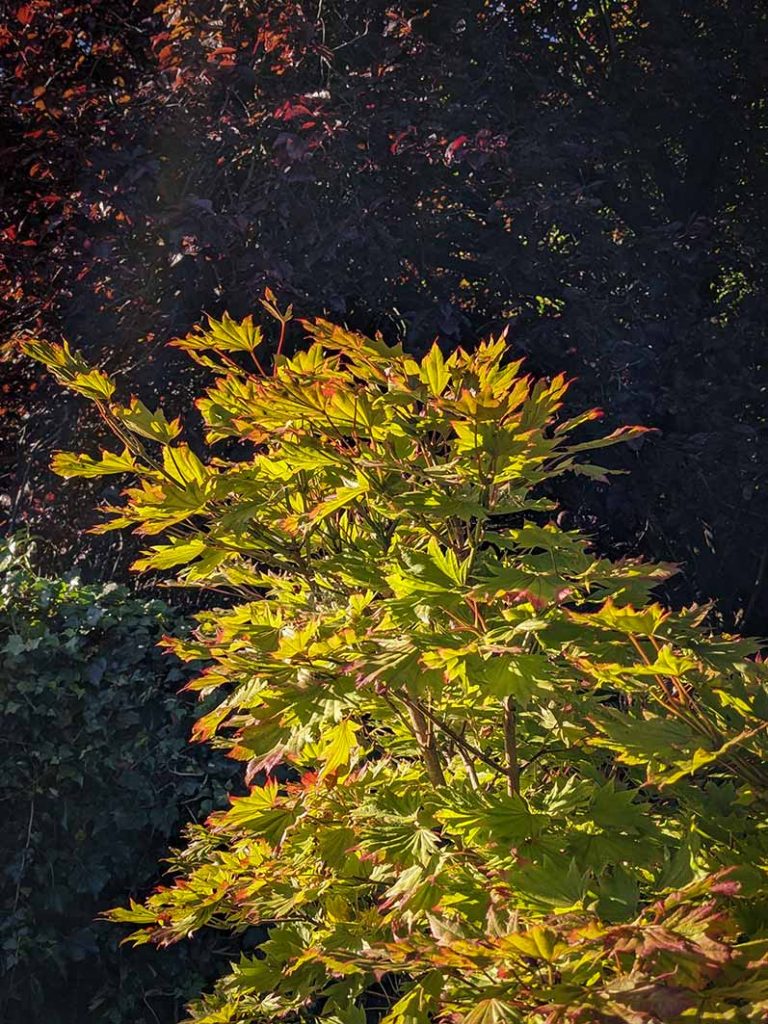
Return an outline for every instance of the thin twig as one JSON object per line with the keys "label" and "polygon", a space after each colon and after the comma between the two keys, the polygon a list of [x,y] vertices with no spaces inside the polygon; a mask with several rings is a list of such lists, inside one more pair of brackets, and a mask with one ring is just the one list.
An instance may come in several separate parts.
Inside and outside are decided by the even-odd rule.
{"label": "thin twig", "polygon": [[457,746],[472,754],[478,759],[498,773],[506,776],[507,772],[504,766],[464,738],[444,721],[434,714],[428,707],[415,701],[401,690],[398,694],[409,708],[415,705],[439,730],[454,740]]}

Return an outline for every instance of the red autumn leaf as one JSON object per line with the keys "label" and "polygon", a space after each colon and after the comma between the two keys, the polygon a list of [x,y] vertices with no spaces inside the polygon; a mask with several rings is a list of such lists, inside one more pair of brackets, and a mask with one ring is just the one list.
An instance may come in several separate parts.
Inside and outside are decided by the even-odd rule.
{"label": "red autumn leaf", "polygon": [[459,149],[461,149],[469,139],[468,135],[462,134],[456,138],[446,147],[445,154],[446,160],[450,163],[454,158]]}
{"label": "red autumn leaf", "polygon": [[290,120],[299,116],[312,116],[312,112],[302,103],[294,104],[289,101],[286,101],[275,109],[273,116],[277,119],[284,120]]}

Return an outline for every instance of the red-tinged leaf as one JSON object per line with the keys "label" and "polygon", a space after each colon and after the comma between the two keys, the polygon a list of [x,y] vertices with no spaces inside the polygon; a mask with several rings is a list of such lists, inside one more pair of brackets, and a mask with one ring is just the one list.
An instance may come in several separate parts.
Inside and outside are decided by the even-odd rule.
{"label": "red-tinged leaf", "polygon": [[312,111],[302,103],[293,104],[289,101],[286,101],[275,109],[273,116],[279,120],[284,120],[288,121],[300,116],[312,117]]}
{"label": "red-tinged leaf", "polygon": [[654,1020],[665,1021],[675,1019],[686,1010],[696,1005],[700,1000],[700,996],[690,989],[659,983],[639,983],[625,990],[613,991],[608,987],[612,1000],[622,1006],[628,1007],[632,1012],[632,1020]]}
{"label": "red-tinged leaf", "polygon": [[715,895],[719,895],[731,897],[738,895],[742,889],[742,884],[738,880],[732,879],[723,879],[712,883],[710,887],[710,892]]}
{"label": "red-tinged leaf", "polygon": [[191,737],[194,742],[203,742],[209,740],[216,732],[219,726],[225,719],[229,713],[228,709],[220,707],[202,717],[195,722],[192,729]]}
{"label": "red-tinged leaf", "polygon": [[458,152],[469,140],[469,136],[462,134],[453,140],[445,149],[445,157],[447,162],[452,162]]}
{"label": "red-tinged leaf", "polygon": [[396,155],[404,147],[403,143],[414,135],[415,130],[412,126],[407,129],[394,134],[391,138],[390,151],[391,154]]}
{"label": "red-tinged leaf", "polygon": [[563,452],[570,455],[581,452],[598,449],[643,437],[648,434],[659,433],[657,428],[636,425],[620,427],[610,434],[592,441],[583,442],[563,448]]}

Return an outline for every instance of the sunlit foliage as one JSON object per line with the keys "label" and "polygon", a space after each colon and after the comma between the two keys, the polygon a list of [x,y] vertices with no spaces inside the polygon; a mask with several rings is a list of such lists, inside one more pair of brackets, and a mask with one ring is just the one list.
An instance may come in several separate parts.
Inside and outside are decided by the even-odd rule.
{"label": "sunlit foliage", "polygon": [[[127,474],[133,480],[100,529],[133,528],[147,543],[135,568],[165,571],[178,583],[204,589],[218,607],[198,614],[194,638],[166,642],[178,656],[209,663],[190,688],[220,701],[196,723],[195,734],[242,761],[250,792],[193,829],[174,863],[177,881],[111,917],[134,925],[133,942],[169,945],[208,927],[237,930],[264,924],[269,936],[254,955],[244,956],[190,1015],[199,1024],[314,1019],[332,1024],[362,1024],[371,1012],[390,1024],[461,1021],[465,1024],[630,1024],[763,1021],[768,1010],[766,798],[766,674],[754,643],[708,630],[703,609],[670,610],[654,600],[653,591],[675,568],[599,557],[583,534],[557,526],[547,486],[564,473],[605,476],[584,454],[643,434],[638,426],[579,441],[579,430],[600,417],[595,409],[564,418],[565,378],[532,381],[501,336],[446,356],[436,344],[423,359],[321,320],[304,323],[308,347],[261,365],[259,329],[224,316],[177,342],[215,375],[198,405],[212,450],[205,460],[183,439],[182,424],[133,400],[117,401],[114,380],[61,346],[31,341],[25,347],[68,387],[94,401],[121,444],[100,454],[59,453],[55,466],[62,475]],[[284,326],[289,319],[268,295],[264,305]]]}

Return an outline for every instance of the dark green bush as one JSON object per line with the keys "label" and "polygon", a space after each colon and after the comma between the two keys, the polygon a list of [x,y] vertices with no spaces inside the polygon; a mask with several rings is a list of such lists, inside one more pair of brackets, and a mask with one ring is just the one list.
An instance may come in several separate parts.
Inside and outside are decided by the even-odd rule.
{"label": "dark green bush", "polygon": [[1,756],[3,837],[2,880],[0,887],[0,1018],[3,1022],[38,1020],[53,1023],[93,1020],[110,1024],[177,1019],[176,1010],[200,987],[210,970],[213,945],[193,951],[179,947],[160,963],[120,947],[115,928],[95,918],[118,898],[146,891],[158,881],[157,862],[184,822],[202,817],[222,801],[232,771],[208,748],[188,746],[192,709],[175,695],[188,670],[175,657],[162,654],[154,645],[164,632],[175,630],[176,616],[164,602],[134,598],[124,587],[83,585],[76,579],[41,579],[29,565],[29,546],[18,540],[0,544],[0,705],[4,736]]}

